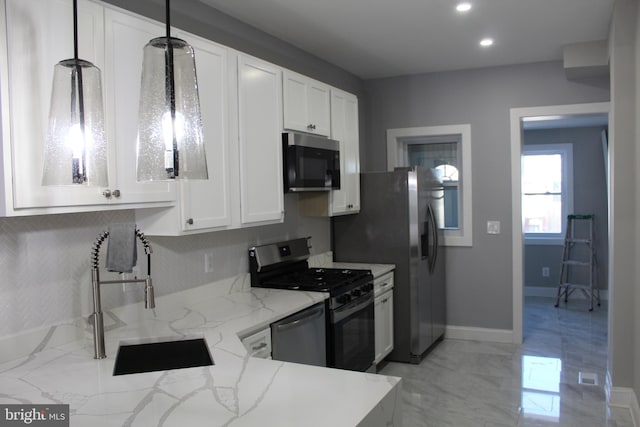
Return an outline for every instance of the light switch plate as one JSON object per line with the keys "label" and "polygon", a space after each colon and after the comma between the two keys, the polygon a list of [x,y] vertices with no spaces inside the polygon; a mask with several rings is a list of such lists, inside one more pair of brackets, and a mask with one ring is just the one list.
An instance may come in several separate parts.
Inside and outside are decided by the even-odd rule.
{"label": "light switch plate", "polygon": [[487,221],[487,234],[500,234],[500,221]]}

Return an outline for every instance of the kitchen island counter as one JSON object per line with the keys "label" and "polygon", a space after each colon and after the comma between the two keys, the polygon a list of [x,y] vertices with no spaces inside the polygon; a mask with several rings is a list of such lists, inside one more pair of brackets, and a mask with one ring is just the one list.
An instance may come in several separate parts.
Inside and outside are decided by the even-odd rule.
{"label": "kitchen island counter", "polygon": [[[325,299],[328,295],[320,293],[251,288],[247,274],[235,278],[156,298],[156,309],[146,311],[140,302],[105,312],[106,359],[94,360],[92,331],[84,318],[49,328],[34,342],[34,335],[2,340],[2,347],[12,344],[13,349],[0,353],[0,404],[70,404],[71,426],[270,426],[373,426],[400,425],[400,378],[289,363],[249,357],[239,338],[265,328],[271,323]],[[121,340],[148,338],[175,338],[205,337],[215,364],[211,366],[116,376],[112,375],[117,348]],[[8,354],[19,346],[32,348],[24,356],[7,360]]]}

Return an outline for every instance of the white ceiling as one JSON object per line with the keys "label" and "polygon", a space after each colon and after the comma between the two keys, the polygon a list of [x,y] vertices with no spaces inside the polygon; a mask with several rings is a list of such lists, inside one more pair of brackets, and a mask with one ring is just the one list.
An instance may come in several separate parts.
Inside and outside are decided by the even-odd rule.
{"label": "white ceiling", "polygon": [[[614,0],[469,0],[474,7],[464,15],[455,11],[456,0],[199,0],[363,78],[375,78],[438,71],[474,68],[562,59],[562,47],[566,44],[607,39]],[[482,37],[493,37],[496,43],[489,48],[481,48],[478,44]]]}

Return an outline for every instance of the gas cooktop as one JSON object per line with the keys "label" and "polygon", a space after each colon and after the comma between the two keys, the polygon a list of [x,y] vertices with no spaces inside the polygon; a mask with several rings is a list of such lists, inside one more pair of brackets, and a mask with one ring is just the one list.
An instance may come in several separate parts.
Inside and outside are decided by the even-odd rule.
{"label": "gas cooktop", "polygon": [[364,281],[371,280],[371,272],[368,270],[356,270],[325,268],[308,268],[275,276],[268,278],[261,282],[259,286],[283,289],[302,290],[334,293],[347,291],[359,285]]}
{"label": "gas cooktop", "polygon": [[365,293],[371,290],[373,278],[370,270],[326,268],[309,268],[307,260],[310,255],[307,237],[287,241],[253,247],[249,249],[249,259],[251,278],[251,285],[255,287],[264,287],[281,289],[329,292],[332,297],[346,292]]}

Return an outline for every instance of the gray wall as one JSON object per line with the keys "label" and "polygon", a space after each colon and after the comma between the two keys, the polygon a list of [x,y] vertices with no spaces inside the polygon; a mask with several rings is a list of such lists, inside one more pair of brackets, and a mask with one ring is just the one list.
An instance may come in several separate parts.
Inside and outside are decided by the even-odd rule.
{"label": "gray wall", "polygon": [[640,97],[638,93],[640,77],[640,37],[638,33],[640,13],[636,0],[616,0],[610,34],[610,62],[612,109],[610,121],[611,212],[610,249],[609,352],[608,366],[613,386],[634,388],[636,398],[640,397],[640,264],[638,260],[638,243],[640,236],[638,217],[640,199],[638,181],[639,152],[636,148],[640,140],[636,123],[640,106]]}
{"label": "gray wall", "polygon": [[[386,170],[386,130],[391,128],[471,123],[471,135],[473,174],[473,247],[452,247],[447,249],[447,325],[503,329],[512,330],[512,271],[510,262],[512,238],[510,147],[509,108],[609,101],[608,81],[592,82],[588,84],[567,81],[561,61],[451,72],[436,73],[365,81],[367,108],[367,123],[366,144],[363,171]],[[486,220],[500,220],[502,233],[498,235],[486,235]]]}
{"label": "gray wall", "polygon": [[[601,289],[607,289],[608,277],[608,206],[604,157],[601,139],[602,127],[542,130],[529,130],[524,132],[524,145],[572,143],[573,149],[573,168],[574,208],[572,213],[595,213],[595,236],[597,263],[596,285]],[[558,286],[563,249],[562,245],[525,245],[525,269],[524,282],[525,286]],[[550,277],[542,278],[542,267],[550,267]],[[577,257],[581,255],[576,249]]]}

